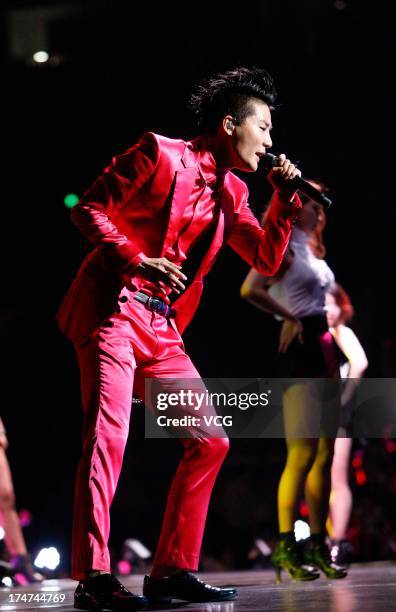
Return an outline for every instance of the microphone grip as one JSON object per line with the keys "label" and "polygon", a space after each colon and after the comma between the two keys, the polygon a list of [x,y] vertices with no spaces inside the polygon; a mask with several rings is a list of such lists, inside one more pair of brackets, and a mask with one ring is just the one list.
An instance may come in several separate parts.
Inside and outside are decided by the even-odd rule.
{"label": "microphone grip", "polygon": [[[290,185],[314,201],[322,205],[326,208],[329,208],[332,204],[332,200],[323,193],[314,187],[307,181],[301,177],[298,176],[290,181]],[[270,153],[266,153],[262,158],[263,166],[268,170],[274,167],[278,166],[278,157]]]}

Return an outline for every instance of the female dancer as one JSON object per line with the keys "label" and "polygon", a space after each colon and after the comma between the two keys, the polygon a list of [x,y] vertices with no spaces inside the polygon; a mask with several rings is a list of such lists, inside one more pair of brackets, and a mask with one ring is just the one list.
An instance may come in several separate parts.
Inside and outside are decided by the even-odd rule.
{"label": "female dancer", "polygon": [[[349,418],[348,404],[352,397],[357,385],[368,365],[366,354],[354,332],[346,324],[353,317],[354,311],[349,296],[341,286],[335,283],[327,289],[326,300],[327,319],[330,330],[337,344],[347,360],[341,367],[341,377],[347,379],[341,398],[341,404],[344,409],[342,423],[343,428],[342,435],[348,434]],[[335,562],[342,564],[346,562],[351,548],[346,536],[352,509],[352,494],[348,480],[350,456],[352,447],[352,437],[336,437],[331,475],[330,516],[331,548],[331,557]]]}
{"label": "female dancer", "polygon": [[[241,295],[255,306],[274,315],[281,322],[277,371],[277,377],[286,378],[339,377],[338,362],[334,343],[328,328],[325,312],[325,291],[334,280],[334,275],[323,259],[313,253],[324,256],[324,247],[319,229],[324,226],[325,220],[322,208],[312,200],[302,197],[303,204],[294,227],[289,247],[281,267],[275,278],[268,278],[251,269],[241,288]],[[334,440],[325,437],[315,438],[308,432],[304,436],[304,423],[314,416],[320,408],[314,401],[307,384],[293,384],[283,394],[283,405],[287,451],[287,460],[279,483],[278,496],[279,541],[272,555],[272,561],[279,581],[282,568],[287,570],[294,580],[312,580],[320,576],[316,568],[320,568],[328,578],[344,578],[347,572],[332,562],[325,541],[325,525],[327,516],[330,490],[330,473],[333,454]],[[294,522],[300,490],[305,483],[305,499],[308,503],[311,535],[302,557],[299,553],[294,536]],[[320,189],[320,184],[312,183]]]}
{"label": "female dancer", "polygon": [[10,556],[10,565],[16,581],[23,584],[43,581],[43,576],[34,570],[27,550],[18,515],[15,508],[15,497],[12,477],[7,457],[5,452],[8,447],[8,441],[5,428],[0,416],[0,522],[4,529],[6,547]]}

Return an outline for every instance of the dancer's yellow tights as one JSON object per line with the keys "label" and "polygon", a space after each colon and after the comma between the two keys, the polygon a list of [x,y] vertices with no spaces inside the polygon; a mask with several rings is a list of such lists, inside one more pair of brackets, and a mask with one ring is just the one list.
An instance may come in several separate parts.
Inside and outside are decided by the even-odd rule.
{"label": "dancer's yellow tights", "polygon": [[324,533],[328,511],[331,482],[331,468],[334,445],[334,439],[321,437],[317,438],[309,437],[304,437],[304,433],[312,435],[314,419],[320,419],[320,407],[305,384],[291,386],[284,394],[283,401],[284,420],[287,449],[287,460],[279,483],[278,494],[278,511],[279,529],[280,533],[293,531],[297,507],[304,487],[305,497],[309,510],[309,521],[311,533]]}

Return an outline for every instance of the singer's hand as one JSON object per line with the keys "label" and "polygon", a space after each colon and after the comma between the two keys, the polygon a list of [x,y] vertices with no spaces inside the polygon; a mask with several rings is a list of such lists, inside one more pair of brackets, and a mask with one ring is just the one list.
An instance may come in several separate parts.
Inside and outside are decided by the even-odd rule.
{"label": "singer's hand", "polygon": [[269,181],[277,192],[281,199],[285,200],[288,202],[292,199],[296,192],[296,190],[291,183],[292,179],[297,176],[301,177],[301,172],[284,154],[278,155],[278,161],[279,165],[271,169],[267,177]]}
{"label": "singer's hand", "polygon": [[297,337],[300,343],[303,344],[303,327],[301,321],[298,319],[289,320],[285,319],[282,325],[280,335],[278,352],[282,353],[286,352],[287,349],[293,340]]}
{"label": "singer's hand", "polygon": [[171,287],[172,290],[179,294],[186,288],[182,281],[188,279],[181,271],[180,266],[174,264],[164,257],[158,258],[151,258],[147,257],[137,265],[135,274],[153,281],[159,281],[159,287],[165,294],[166,292],[165,286]]}

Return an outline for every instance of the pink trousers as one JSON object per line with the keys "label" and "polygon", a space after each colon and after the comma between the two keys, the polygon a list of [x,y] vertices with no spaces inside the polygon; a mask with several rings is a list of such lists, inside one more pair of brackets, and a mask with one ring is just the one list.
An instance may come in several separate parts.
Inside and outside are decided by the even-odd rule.
{"label": "pink trousers", "polygon": [[[87,344],[76,348],[80,368],[82,399],[84,413],[83,432],[83,451],[77,473],[74,509],[72,557],[72,577],[77,580],[84,579],[92,569],[110,571],[108,544],[110,525],[109,511],[120,474],[128,432],[133,391],[144,399],[144,378],[197,379],[197,384],[203,385],[196,369],[185,352],[182,340],[174,324],[162,316],[149,310],[142,304],[133,299],[133,294],[125,289],[119,305],[121,309],[104,322]],[[210,495],[218,472],[229,447],[227,437],[206,437],[190,428],[187,437],[180,440],[184,447],[184,452],[170,489],[154,564],[197,570]],[[179,406],[179,416],[192,411],[187,407]]]}

